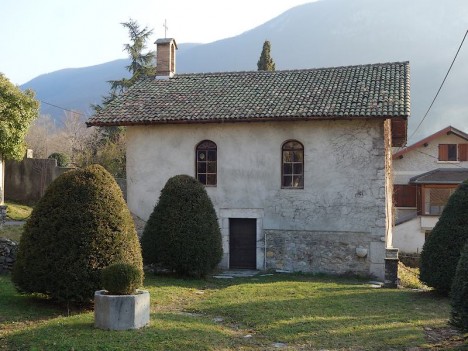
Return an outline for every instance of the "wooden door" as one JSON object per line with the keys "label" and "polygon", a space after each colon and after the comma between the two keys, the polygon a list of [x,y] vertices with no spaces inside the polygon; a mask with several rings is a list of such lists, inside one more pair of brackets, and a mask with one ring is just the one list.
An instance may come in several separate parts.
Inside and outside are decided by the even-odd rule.
{"label": "wooden door", "polygon": [[256,219],[234,218],[229,218],[229,227],[230,233],[229,237],[230,269],[256,269]]}

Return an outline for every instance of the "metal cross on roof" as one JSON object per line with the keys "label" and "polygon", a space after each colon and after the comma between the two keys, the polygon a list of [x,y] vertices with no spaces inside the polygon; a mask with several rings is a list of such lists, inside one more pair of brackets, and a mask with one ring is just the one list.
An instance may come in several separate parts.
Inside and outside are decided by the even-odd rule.
{"label": "metal cross on roof", "polygon": [[165,18],[165,21],[163,25],[163,26],[165,29],[165,38],[167,38],[167,32],[168,28],[167,24],[167,20]]}

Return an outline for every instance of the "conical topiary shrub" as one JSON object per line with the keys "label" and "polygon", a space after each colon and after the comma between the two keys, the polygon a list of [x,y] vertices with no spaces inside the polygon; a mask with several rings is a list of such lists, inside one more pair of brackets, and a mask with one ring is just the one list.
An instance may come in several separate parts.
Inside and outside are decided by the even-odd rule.
{"label": "conical topiary shrub", "polygon": [[427,285],[436,289],[439,293],[448,294],[450,290],[462,249],[468,238],[468,179],[457,188],[450,198],[439,220],[424,244],[421,256],[420,279]]}
{"label": "conical topiary shrub", "polygon": [[451,315],[451,323],[462,330],[468,333],[468,241],[465,245],[461,255],[453,282],[451,292],[451,304],[452,308]]}
{"label": "conical topiary shrub", "polygon": [[66,301],[85,302],[92,300],[95,290],[101,289],[100,270],[115,262],[129,263],[142,270],[141,250],[131,215],[123,199],[121,191],[112,176],[101,166],[93,165],[84,169],[66,172],[55,180],[48,188],[45,194],[34,209],[29,220],[26,224],[20,243],[16,262],[13,271],[12,280],[20,291],[46,294],[53,298]]}
{"label": "conical topiary shrub", "polygon": [[145,227],[142,239],[142,247],[145,264],[157,264],[183,275],[204,276],[213,270],[220,261],[222,256],[221,235],[215,211],[203,185],[194,178],[186,175],[178,175],[169,179],[161,192],[159,200]]}

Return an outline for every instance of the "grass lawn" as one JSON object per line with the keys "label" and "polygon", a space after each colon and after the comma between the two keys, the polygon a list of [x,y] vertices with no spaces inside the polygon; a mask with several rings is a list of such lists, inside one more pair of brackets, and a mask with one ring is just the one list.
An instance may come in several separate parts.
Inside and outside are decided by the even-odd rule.
{"label": "grass lawn", "polygon": [[[57,307],[40,298],[18,294],[14,289],[8,276],[0,276],[0,350],[223,350],[406,350],[411,347],[429,345],[425,338],[426,330],[445,329],[449,313],[448,299],[439,298],[428,292],[405,290],[375,289],[360,280],[302,275],[277,275],[219,280],[185,280],[159,276],[148,276],[144,286],[151,292],[151,326],[133,331],[104,331],[93,328],[93,311],[72,311],[68,317],[66,308]],[[448,350],[451,348],[434,348],[430,350]],[[457,350],[463,349],[464,345],[459,345]]]}
{"label": "grass lawn", "polygon": [[7,211],[7,217],[11,219],[12,220],[23,220],[27,219],[30,215],[32,211],[32,207],[28,205],[9,201],[6,201],[4,204],[8,206]]}

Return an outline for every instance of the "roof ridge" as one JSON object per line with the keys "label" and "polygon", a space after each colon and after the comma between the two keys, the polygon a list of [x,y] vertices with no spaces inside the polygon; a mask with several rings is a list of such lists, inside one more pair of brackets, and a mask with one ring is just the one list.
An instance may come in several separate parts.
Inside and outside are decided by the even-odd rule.
{"label": "roof ridge", "polygon": [[237,71],[230,71],[208,72],[202,72],[180,73],[175,74],[171,79],[179,77],[191,76],[198,75],[221,75],[225,76],[227,75],[250,74],[275,74],[279,73],[302,72],[328,70],[347,69],[352,68],[365,67],[376,66],[405,65],[409,65],[409,61],[393,61],[389,62],[385,62],[365,64],[334,66],[325,67],[309,68],[290,69],[270,71],[247,70]]}

